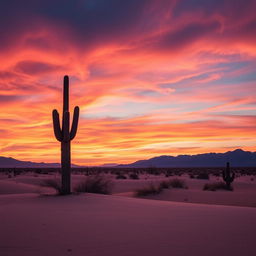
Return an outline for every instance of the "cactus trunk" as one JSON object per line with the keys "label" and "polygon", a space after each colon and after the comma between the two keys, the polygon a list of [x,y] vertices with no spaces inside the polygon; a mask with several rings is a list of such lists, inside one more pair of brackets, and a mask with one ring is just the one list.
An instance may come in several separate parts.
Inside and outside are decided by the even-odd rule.
{"label": "cactus trunk", "polygon": [[62,172],[61,173],[62,179],[61,183],[62,189],[62,194],[70,194],[71,192],[71,165],[70,146],[70,141],[68,142],[61,142],[61,168]]}
{"label": "cactus trunk", "polygon": [[57,110],[53,110],[53,119],[54,133],[57,140],[61,142],[61,172],[62,176],[61,191],[62,194],[70,194],[71,192],[71,145],[71,141],[75,136],[77,131],[79,115],[79,107],[76,106],[74,110],[73,120],[71,130],[70,128],[70,124],[69,101],[69,80],[68,76],[64,77],[63,100],[63,108],[62,127],[60,127],[60,123],[59,116]]}
{"label": "cactus trunk", "polygon": [[233,171],[231,175],[230,166],[229,162],[227,162],[226,166],[226,170],[223,170],[222,174],[223,178],[224,182],[225,180],[227,190],[232,190],[231,183],[234,181],[235,175]]}

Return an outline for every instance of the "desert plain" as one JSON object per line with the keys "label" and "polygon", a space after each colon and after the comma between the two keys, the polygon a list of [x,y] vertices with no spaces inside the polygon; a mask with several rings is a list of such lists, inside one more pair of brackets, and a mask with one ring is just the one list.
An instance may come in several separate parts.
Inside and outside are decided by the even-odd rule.
{"label": "desert plain", "polygon": [[[133,256],[145,255],[149,256],[162,255],[207,255],[212,256],[216,255],[251,256],[256,255],[255,237],[256,233],[256,175],[237,175],[232,185],[234,191],[221,190],[211,191],[203,190],[204,184],[217,182],[221,180],[221,176],[209,175],[209,179],[198,179],[186,173],[174,174],[168,177],[162,173],[157,175],[145,173],[138,173],[138,179],[131,179],[128,174],[124,173],[125,179],[118,179],[115,173],[107,172],[101,175],[111,181],[111,193],[107,195],[91,193],[76,193],[66,196],[57,195],[53,188],[41,186],[42,182],[49,179],[58,180],[60,175],[55,172],[48,173],[23,172],[18,175],[12,175],[2,172],[0,178],[0,251],[2,256],[45,255],[86,255],[91,256],[110,255]],[[186,185],[182,188],[167,188],[158,193],[137,197],[135,191],[153,185],[157,186],[163,181],[168,181],[173,179],[180,180]],[[89,175],[75,171],[72,175],[72,187],[87,179]]]}

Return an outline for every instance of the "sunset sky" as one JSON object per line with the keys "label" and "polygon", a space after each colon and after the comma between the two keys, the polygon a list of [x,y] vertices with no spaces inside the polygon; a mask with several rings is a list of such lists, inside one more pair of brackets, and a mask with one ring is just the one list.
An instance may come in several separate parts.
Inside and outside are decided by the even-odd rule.
{"label": "sunset sky", "polygon": [[56,140],[53,133],[51,113],[55,107],[61,112],[63,75],[70,75],[70,95],[71,115],[75,105],[79,105],[81,110],[77,136],[72,142],[72,162],[77,164],[94,165],[109,163],[126,163],[161,155],[193,154],[211,152],[224,152],[238,148],[256,152],[256,0],[71,0],[7,0],[0,3],[0,128],[1,135],[0,146],[0,155],[25,160],[41,162],[58,162],[60,158],[60,144]]}

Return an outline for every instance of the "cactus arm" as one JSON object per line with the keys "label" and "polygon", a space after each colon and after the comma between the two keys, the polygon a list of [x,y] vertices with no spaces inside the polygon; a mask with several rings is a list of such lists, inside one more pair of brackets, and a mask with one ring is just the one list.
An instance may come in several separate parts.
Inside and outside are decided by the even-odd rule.
{"label": "cactus arm", "polygon": [[64,117],[63,122],[63,142],[69,142],[70,140],[69,125],[70,118],[70,114],[67,110],[64,114],[63,119]]}
{"label": "cactus arm", "polygon": [[62,132],[60,126],[59,115],[57,110],[53,110],[52,114],[53,122],[54,132],[55,136],[58,141],[62,141]]}
{"label": "cactus arm", "polygon": [[233,182],[235,177],[235,173],[233,171],[231,178],[231,182]]}
{"label": "cactus arm", "polygon": [[78,123],[79,117],[79,108],[77,105],[74,109],[73,119],[70,135],[70,140],[73,140],[77,132]]}

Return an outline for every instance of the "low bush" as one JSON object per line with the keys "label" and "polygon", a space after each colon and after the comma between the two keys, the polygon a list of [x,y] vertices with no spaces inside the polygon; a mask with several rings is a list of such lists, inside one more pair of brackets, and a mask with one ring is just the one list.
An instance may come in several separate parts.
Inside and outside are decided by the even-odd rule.
{"label": "low bush", "polygon": [[171,187],[176,188],[182,188],[186,189],[188,188],[184,180],[178,179],[173,179],[169,180],[169,183]]}
{"label": "low bush", "polygon": [[150,185],[149,183],[149,186],[139,189],[138,188],[135,192],[135,196],[139,197],[142,196],[146,196],[152,194],[159,194],[162,190],[161,186],[160,185],[156,185],[151,183]]}
{"label": "low bush", "polygon": [[184,180],[179,179],[175,178],[177,179],[171,179],[160,182],[159,186],[163,189],[167,189],[171,187],[174,188],[182,188],[186,189],[188,188]]}
{"label": "low bush", "polygon": [[116,179],[127,179],[127,177],[126,176],[122,174],[118,174],[116,177]]}
{"label": "low bush", "polygon": [[112,181],[104,176],[100,175],[96,175],[94,176],[89,176],[84,180],[76,185],[74,189],[75,192],[82,193],[89,193],[106,194],[110,194],[112,189],[113,185]]}
{"label": "low bush", "polygon": [[197,175],[196,178],[199,179],[207,179],[208,181],[209,177],[209,174],[207,173],[201,173]]}
{"label": "low bush", "polygon": [[130,179],[139,179],[139,178],[138,174],[134,173],[131,173],[129,176]]}
{"label": "low bush", "polygon": [[160,175],[161,174],[160,170],[153,166],[149,166],[151,167],[146,168],[146,172],[153,175]]}
{"label": "low bush", "polygon": [[165,174],[165,177],[173,176],[173,173],[171,171],[167,171]]}
{"label": "low bush", "polygon": [[40,185],[43,187],[47,187],[52,188],[55,190],[57,194],[61,195],[62,193],[61,187],[61,183],[60,180],[54,179],[45,179],[47,180],[43,180]]}
{"label": "low bush", "polygon": [[217,182],[213,183],[206,183],[203,188],[203,190],[211,191],[222,190],[231,190],[232,192],[233,188],[232,187],[228,188],[227,187],[226,183],[222,182]]}
{"label": "low bush", "polygon": [[159,186],[163,189],[168,189],[170,186],[170,182],[168,181],[161,181]]}

